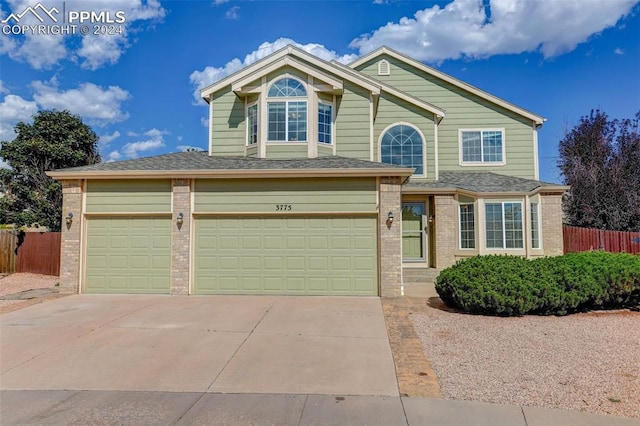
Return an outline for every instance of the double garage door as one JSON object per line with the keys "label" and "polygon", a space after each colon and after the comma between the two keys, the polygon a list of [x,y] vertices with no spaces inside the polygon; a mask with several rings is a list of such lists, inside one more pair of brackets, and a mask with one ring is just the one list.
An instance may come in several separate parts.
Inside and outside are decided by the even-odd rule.
{"label": "double garage door", "polygon": [[[194,219],[193,246],[193,293],[198,294],[279,294],[334,295],[378,295],[376,217],[248,217],[202,217]],[[91,218],[87,220],[86,272],[85,291],[105,293],[170,293],[171,231],[175,223],[169,218],[132,218]]]}

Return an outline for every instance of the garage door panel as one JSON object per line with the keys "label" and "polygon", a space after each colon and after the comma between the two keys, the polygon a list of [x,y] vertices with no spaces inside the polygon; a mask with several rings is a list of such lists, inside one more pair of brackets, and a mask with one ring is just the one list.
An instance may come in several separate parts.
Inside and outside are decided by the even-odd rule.
{"label": "garage door panel", "polygon": [[138,217],[134,218],[91,218],[87,220],[87,234],[85,291],[93,293],[169,293],[170,283],[170,254],[171,246],[170,242],[171,222],[169,218]]}
{"label": "garage door panel", "polygon": [[[377,272],[376,219],[372,217],[355,218],[351,217],[328,218],[310,217],[273,218],[259,217],[240,218],[198,218],[195,222],[194,291],[199,294],[225,294],[236,293],[259,294],[341,294],[377,295]],[[356,283],[361,275],[366,279]]]}

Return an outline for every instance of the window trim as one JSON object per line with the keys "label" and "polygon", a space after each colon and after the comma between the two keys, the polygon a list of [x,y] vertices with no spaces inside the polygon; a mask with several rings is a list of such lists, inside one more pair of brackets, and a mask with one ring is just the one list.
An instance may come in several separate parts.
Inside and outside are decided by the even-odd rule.
{"label": "window trim", "polygon": [[[506,133],[505,128],[460,128],[458,131],[459,165],[464,167],[473,166],[487,167],[496,166],[502,166],[506,165]],[[490,162],[482,160],[480,161],[464,161],[463,156],[463,140],[462,135],[466,132],[480,132],[481,138],[481,157],[484,158],[483,139],[483,132],[501,132],[502,138],[502,161]]]}
{"label": "window trim", "polygon": [[422,156],[423,174],[417,174],[415,173],[411,176],[416,177],[427,177],[427,168],[426,145],[426,139],[422,131],[416,125],[406,122],[402,121],[393,123],[384,128],[380,133],[378,139],[378,145],[377,149],[378,153],[378,159],[380,163],[383,163],[382,158],[382,140],[387,131],[396,126],[402,125],[410,127],[414,129],[422,139]]}
{"label": "window trim", "polygon": [[[458,202],[458,241],[459,245],[458,246],[460,250],[471,251],[477,251],[477,239],[476,224],[477,220],[476,211],[476,202]],[[462,242],[462,214],[461,207],[463,206],[471,206],[473,214],[473,247],[463,247]]]}
{"label": "window trim", "polygon": [[[501,251],[521,251],[526,249],[527,241],[524,204],[522,200],[508,200],[504,201],[490,200],[484,200],[483,205],[484,249],[488,251],[492,250]],[[521,227],[522,247],[507,247],[506,241],[507,241],[506,231],[505,210],[505,204],[520,204],[521,222],[520,220]],[[488,247],[487,242],[488,233],[487,232],[487,220],[486,216],[487,212],[487,205],[491,204],[497,204],[501,205],[502,244],[502,247]]]}

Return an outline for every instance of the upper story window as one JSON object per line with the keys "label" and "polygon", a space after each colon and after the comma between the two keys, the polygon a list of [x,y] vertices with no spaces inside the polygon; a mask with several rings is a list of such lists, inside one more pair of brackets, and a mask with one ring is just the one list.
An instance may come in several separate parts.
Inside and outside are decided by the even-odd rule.
{"label": "upper story window", "polygon": [[274,82],[268,92],[267,99],[267,141],[280,141],[307,142],[307,92],[304,86],[298,81],[292,78],[286,77]]}
{"label": "upper story window", "polygon": [[415,168],[414,175],[424,175],[424,140],[418,130],[412,126],[405,124],[398,124],[387,129],[384,133],[381,140],[381,162]]}
{"label": "upper story window", "polygon": [[325,144],[332,144],[332,138],[333,106],[327,103],[319,102],[318,105],[318,142]]}
{"label": "upper story window", "polygon": [[247,109],[247,145],[252,145],[257,144],[258,134],[258,104],[252,104]]}
{"label": "upper story window", "polygon": [[504,129],[463,129],[459,131],[460,145],[460,160],[461,165],[501,165],[505,163],[504,158]]}

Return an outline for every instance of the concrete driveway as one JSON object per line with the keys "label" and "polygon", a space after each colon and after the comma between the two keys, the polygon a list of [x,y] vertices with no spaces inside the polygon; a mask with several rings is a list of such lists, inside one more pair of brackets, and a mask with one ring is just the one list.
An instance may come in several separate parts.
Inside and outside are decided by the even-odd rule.
{"label": "concrete driveway", "polygon": [[393,360],[379,298],[341,297],[200,296],[74,295],[0,316],[0,390],[66,390],[198,392],[210,393],[399,396]]}

